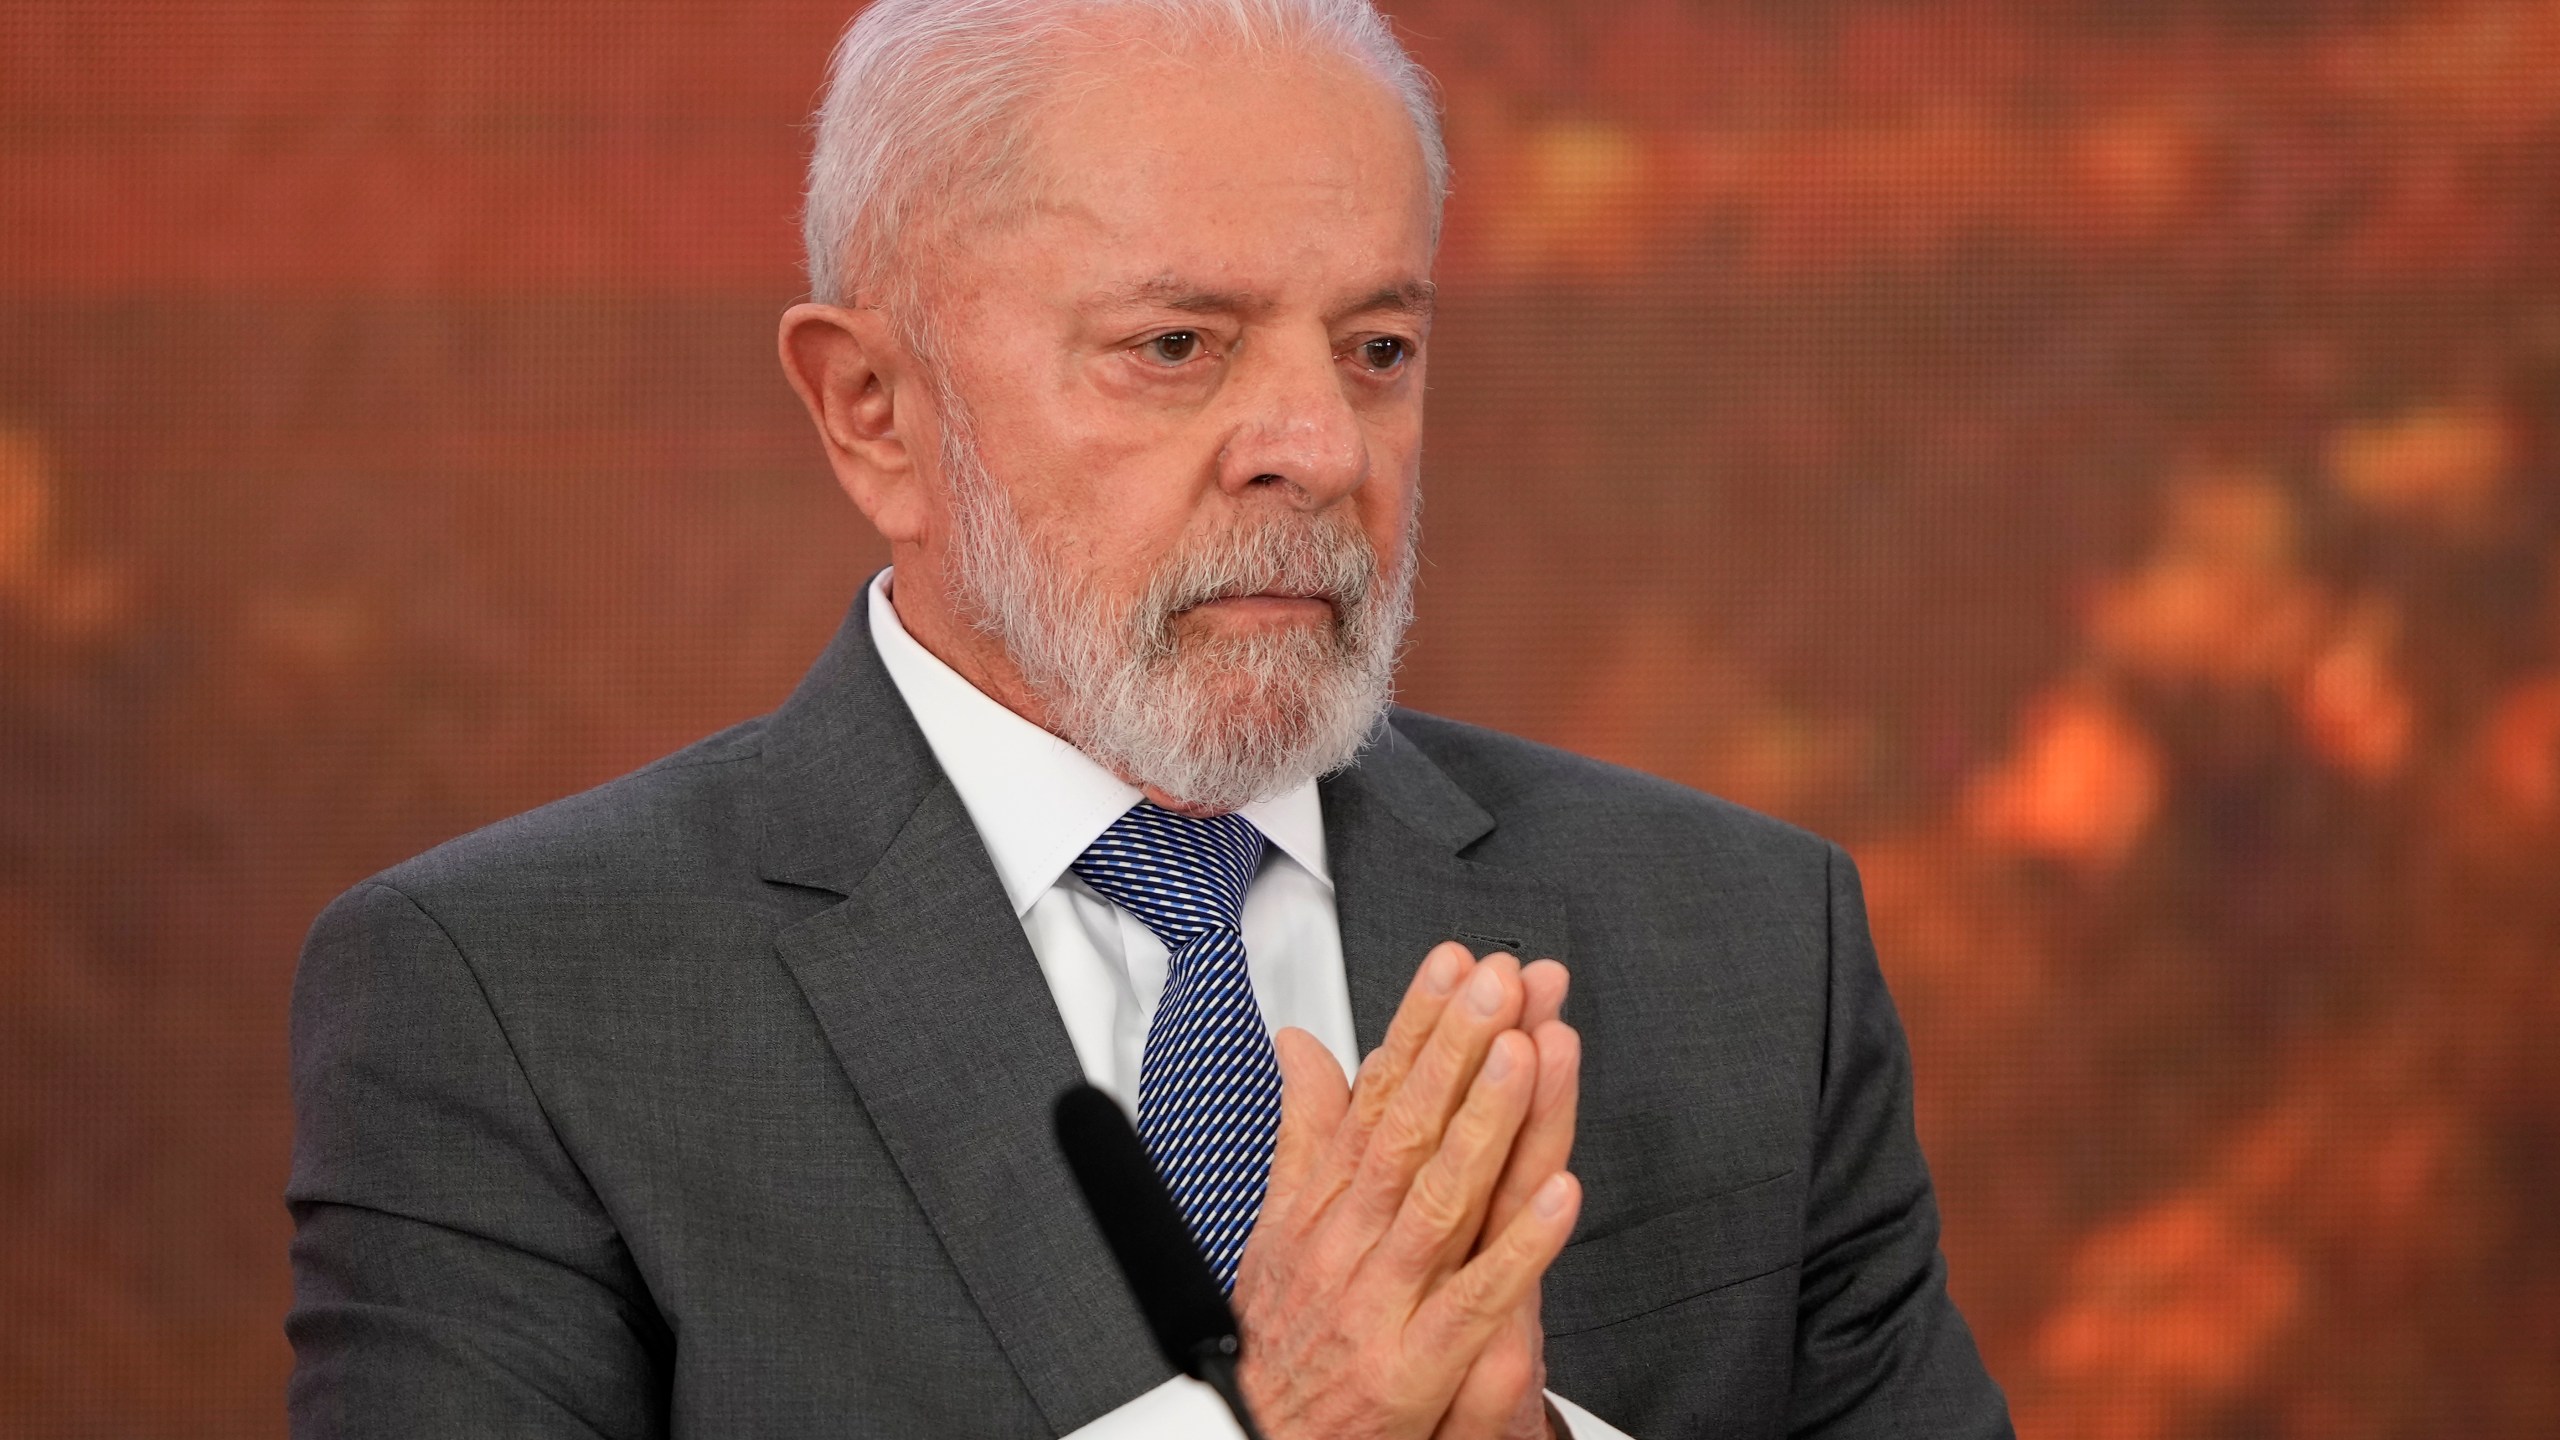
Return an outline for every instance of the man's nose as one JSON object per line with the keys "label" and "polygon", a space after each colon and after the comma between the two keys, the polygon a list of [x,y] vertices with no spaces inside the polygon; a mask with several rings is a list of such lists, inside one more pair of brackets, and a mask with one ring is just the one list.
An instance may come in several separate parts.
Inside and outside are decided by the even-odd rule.
{"label": "man's nose", "polygon": [[1284,356],[1267,349],[1240,379],[1236,424],[1218,458],[1219,486],[1234,496],[1268,485],[1283,488],[1293,504],[1308,510],[1324,509],[1354,492],[1368,479],[1370,459],[1366,435],[1329,344],[1295,345]]}

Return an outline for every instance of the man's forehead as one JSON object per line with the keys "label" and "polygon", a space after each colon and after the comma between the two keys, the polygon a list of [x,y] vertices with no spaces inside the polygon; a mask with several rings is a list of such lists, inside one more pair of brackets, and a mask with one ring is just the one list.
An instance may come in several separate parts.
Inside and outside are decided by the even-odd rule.
{"label": "man's forehead", "polygon": [[[1209,57],[1138,45],[1076,55],[1020,115],[1019,149],[1006,169],[1021,205],[1140,244],[1198,230],[1201,221],[1249,224],[1256,217],[1282,225],[1292,215],[1339,229],[1402,224],[1415,214],[1428,229],[1431,204],[1427,165],[1410,115],[1385,81],[1343,57],[1311,52]],[[1178,251],[1138,259],[1188,269]]]}

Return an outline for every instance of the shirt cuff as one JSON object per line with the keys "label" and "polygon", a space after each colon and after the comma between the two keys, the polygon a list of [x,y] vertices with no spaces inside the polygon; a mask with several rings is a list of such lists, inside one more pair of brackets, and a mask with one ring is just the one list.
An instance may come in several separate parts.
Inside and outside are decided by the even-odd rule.
{"label": "shirt cuff", "polygon": [[1626,1434],[1551,1390],[1544,1393],[1556,1412],[1567,1424],[1571,1433],[1570,1440],[1632,1440]]}
{"label": "shirt cuff", "polygon": [[1064,1440],[1177,1440],[1181,1437],[1201,1437],[1205,1440],[1242,1440],[1242,1431],[1236,1426],[1222,1399],[1208,1385],[1186,1376],[1178,1376],[1069,1434]]}
{"label": "shirt cuff", "polygon": [[[1238,1440],[1243,1436],[1215,1390],[1190,1377],[1176,1377],[1071,1433],[1065,1440]],[[1571,1428],[1571,1440],[1631,1440],[1620,1431],[1549,1390],[1547,1398]]]}

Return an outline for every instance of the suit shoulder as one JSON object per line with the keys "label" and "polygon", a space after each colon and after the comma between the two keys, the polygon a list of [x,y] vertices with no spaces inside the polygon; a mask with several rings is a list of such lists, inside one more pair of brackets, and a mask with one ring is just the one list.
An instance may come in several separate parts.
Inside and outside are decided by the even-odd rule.
{"label": "suit shoulder", "polygon": [[599,891],[691,889],[709,874],[752,865],[757,837],[749,797],[767,716],[716,733],[615,779],[459,836],[370,878],[365,886],[389,886],[432,910],[437,900],[535,891],[551,895]]}
{"label": "suit shoulder", "polygon": [[1480,726],[1401,709],[1394,714],[1394,727],[1507,829],[1562,832],[1567,838],[1614,837],[1638,843],[1750,856],[1766,864],[1826,866],[1836,847],[1819,835],[1725,799],[1653,775]]}

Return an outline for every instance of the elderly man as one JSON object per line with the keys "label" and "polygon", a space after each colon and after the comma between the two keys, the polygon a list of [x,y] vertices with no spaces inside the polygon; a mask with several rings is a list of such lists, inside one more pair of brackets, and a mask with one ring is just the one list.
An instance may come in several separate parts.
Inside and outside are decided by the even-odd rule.
{"label": "elderly man", "polygon": [[1836,847],[1701,795],[1386,703],[1415,573],[1414,521],[1444,159],[1425,83],[1366,0],[881,0],[847,32],[820,115],[806,226],[815,299],[784,316],[779,349],[842,486],[892,547],[836,641],[784,707],[595,791],[454,842],[359,886],[319,919],[295,992],[295,1432],[305,1435],[1123,1435],[1208,1433],[1225,1422],[1201,1388],[1170,1379],[1047,1135],[1051,1099],[1084,1078],[1122,1099],[1243,1324],[1243,1390],[1271,1437],[2005,1435],[2005,1411],[1947,1297],[1901,1037],[1867,942],[1854,873]]}

